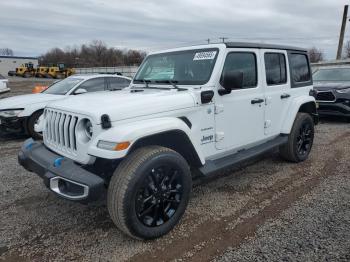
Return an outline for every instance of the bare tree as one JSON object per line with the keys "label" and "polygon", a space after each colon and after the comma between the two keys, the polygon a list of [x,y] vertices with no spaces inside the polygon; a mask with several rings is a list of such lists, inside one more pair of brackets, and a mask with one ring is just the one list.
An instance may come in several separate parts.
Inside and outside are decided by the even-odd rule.
{"label": "bare tree", "polygon": [[142,61],[146,55],[146,53],[142,51],[136,50],[122,50],[111,47],[109,47],[103,42],[99,40],[95,40],[88,44],[84,44],[79,47],[67,47],[63,50],[59,48],[54,48],[50,50],[44,54],[40,57],[40,63],[43,65],[47,65],[61,63],[65,63],[65,65],[72,67],[92,67],[111,66],[134,65],[139,65]]}
{"label": "bare tree", "polygon": [[0,48],[0,55],[7,56],[13,56],[14,54],[13,50],[9,48]]}
{"label": "bare tree", "polygon": [[311,63],[316,63],[320,62],[324,60],[324,55],[323,51],[315,47],[313,47],[308,51]]}

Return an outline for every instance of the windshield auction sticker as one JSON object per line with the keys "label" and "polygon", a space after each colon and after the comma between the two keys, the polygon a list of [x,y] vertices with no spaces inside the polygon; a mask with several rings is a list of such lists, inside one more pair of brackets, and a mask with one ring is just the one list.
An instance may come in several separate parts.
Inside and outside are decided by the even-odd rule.
{"label": "windshield auction sticker", "polygon": [[215,58],[217,51],[208,51],[206,52],[199,52],[195,54],[193,59],[194,61],[197,60],[211,60]]}

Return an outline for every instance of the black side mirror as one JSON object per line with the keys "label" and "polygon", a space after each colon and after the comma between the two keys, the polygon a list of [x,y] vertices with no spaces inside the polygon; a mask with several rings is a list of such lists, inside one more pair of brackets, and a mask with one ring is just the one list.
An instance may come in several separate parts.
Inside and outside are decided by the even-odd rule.
{"label": "black side mirror", "polygon": [[219,92],[220,95],[229,94],[234,89],[241,89],[243,86],[243,72],[239,71],[227,71],[223,73],[221,81],[220,80],[222,87],[223,85],[224,89],[220,89]]}

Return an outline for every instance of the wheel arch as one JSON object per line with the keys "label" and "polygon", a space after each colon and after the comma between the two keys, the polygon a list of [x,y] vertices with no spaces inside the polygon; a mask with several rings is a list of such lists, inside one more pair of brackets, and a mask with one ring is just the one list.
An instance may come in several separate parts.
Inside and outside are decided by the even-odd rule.
{"label": "wheel arch", "polygon": [[190,166],[200,167],[202,164],[201,160],[195,148],[187,134],[183,131],[178,129],[175,129],[149,135],[140,138],[134,142],[128,152],[128,155],[137,149],[145,146],[149,146],[153,145],[162,146],[169,148],[177,152],[184,157]]}
{"label": "wheel arch", "polygon": [[318,122],[318,118],[316,102],[314,98],[310,96],[306,97],[302,97],[293,101],[290,106],[285,120],[282,126],[281,134],[289,134],[292,128],[294,121],[296,117],[297,113],[301,112],[303,113],[307,113],[311,115],[316,125]]}

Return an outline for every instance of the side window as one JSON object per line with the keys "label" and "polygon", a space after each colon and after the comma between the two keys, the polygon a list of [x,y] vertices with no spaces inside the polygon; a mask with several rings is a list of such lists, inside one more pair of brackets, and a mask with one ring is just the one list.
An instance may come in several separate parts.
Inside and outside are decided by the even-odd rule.
{"label": "side window", "polygon": [[109,82],[109,88],[112,89],[121,89],[126,87],[129,86],[130,82],[128,79],[126,79],[118,77],[110,77],[108,78]]}
{"label": "side window", "polygon": [[249,88],[253,88],[257,86],[257,67],[256,56],[254,53],[248,52],[232,52],[227,55],[224,66],[222,74],[222,76],[227,72],[231,71],[242,72],[243,74],[243,84],[242,88],[244,89]]}
{"label": "side window", "polygon": [[92,92],[101,91],[105,90],[105,79],[102,77],[98,78],[92,79],[86,81],[79,86],[78,88],[81,88],[86,89],[87,92]]}
{"label": "side window", "polygon": [[287,77],[286,62],[285,55],[280,53],[265,53],[264,58],[265,62],[266,78],[267,85],[278,85],[287,83]]}
{"label": "side window", "polygon": [[307,82],[311,80],[311,76],[308,61],[307,55],[305,54],[300,54],[292,53],[290,56],[290,61],[292,74],[292,78],[295,83],[298,83]]}

